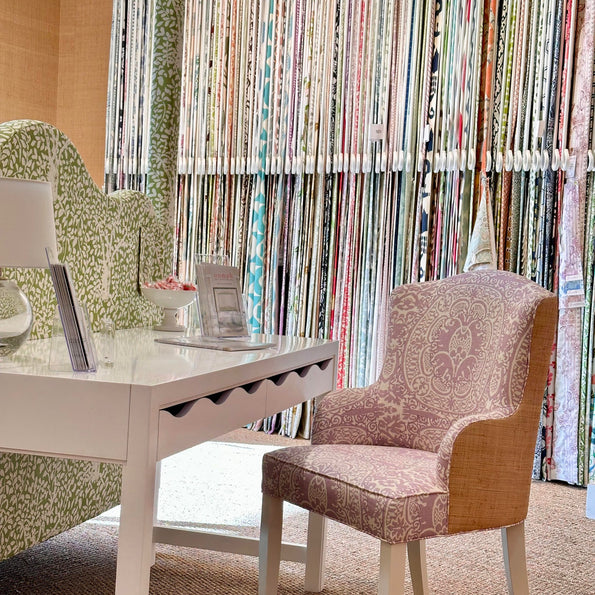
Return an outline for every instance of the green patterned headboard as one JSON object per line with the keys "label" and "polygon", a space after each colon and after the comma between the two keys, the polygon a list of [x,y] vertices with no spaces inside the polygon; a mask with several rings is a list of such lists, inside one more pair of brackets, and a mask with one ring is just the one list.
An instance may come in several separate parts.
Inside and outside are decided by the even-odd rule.
{"label": "green patterned headboard", "polygon": [[[64,134],[49,124],[27,120],[16,120],[0,124],[0,176],[49,181],[52,185],[59,259],[68,264],[79,299],[87,306],[93,328],[97,330],[105,317],[111,318],[118,329],[153,324],[161,315],[158,309],[141,296],[137,288],[137,280],[150,280],[160,278],[171,272],[173,237],[172,228],[158,219],[150,199],[136,191],[120,191],[107,195],[93,182],[77,150]],[[32,338],[49,337],[55,306],[55,299],[48,270],[14,270],[6,270],[7,276],[15,278],[30,300],[35,314]]]}

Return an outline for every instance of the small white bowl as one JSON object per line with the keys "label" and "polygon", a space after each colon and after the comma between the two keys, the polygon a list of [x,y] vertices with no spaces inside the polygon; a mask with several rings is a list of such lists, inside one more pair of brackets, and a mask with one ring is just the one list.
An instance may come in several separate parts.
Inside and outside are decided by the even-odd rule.
{"label": "small white bowl", "polygon": [[186,327],[178,322],[178,309],[189,305],[195,297],[197,290],[168,289],[164,289],[148,287],[141,287],[142,294],[145,298],[164,309],[162,323],[154,327],[154,330],[163,331],[172,331],[177,332],[184,331]]}
{"label": "small white bowl", "polygon": [[144,297],[155,304],[164,308],[175,309],[184,307],[191,303],[197,293],[196,290],[182,290],[164,289],[148,287],[140,287]]}

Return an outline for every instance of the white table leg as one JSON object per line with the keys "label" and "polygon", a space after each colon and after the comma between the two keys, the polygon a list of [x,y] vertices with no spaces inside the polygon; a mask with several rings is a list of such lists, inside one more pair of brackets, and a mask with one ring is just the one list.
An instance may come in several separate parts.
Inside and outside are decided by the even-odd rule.
{"label": "white table leg", "polygon": [[159,494],[161,478],[161,461],[157,461],[155,469],[155,489],[153,503],[153,540],[151,550],[151,565],[154,565],[156,561],[155,540],[155,528],[158,524],[158,512]]}
{"label": "white table leg", "polygon": [[261,521],[259,556],[259,595],[276,595],[278,587],[282,533],[283,511],[283,500],[263,493]]}
{"label": "white table leg", "polygon": [[132,390],[128,447],[128,458],[123,470],[120,520],[115,595],[147,595],[149,591],[150,571],[153,559],[153,522],[154,514],[157,446],[158,412],[152,412],[150,393],[148,389],[137,388]]}

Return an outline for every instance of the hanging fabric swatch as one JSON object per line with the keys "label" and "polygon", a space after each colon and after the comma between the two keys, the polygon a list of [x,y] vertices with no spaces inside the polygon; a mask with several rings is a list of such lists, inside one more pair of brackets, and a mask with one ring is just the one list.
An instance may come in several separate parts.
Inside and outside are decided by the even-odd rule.
{"label": "hanging fabric swatch", "polygon": [[[582,484],[595,476],[593,365],[593,293],[595,229],[593,37],[594,0],[403,0],[215,0],[186,0],[178,151],[175,266],[180,277],[192,277],[198,255],[224,255],[241,270],[251,331],[329,338],[339,341],[338,386],[362,386],[375,380],[382,365],[388,297],[395,285],[438,279],[480,266],[497,267],[523,275],[560,294],[559,334],[553,348],[536,449],[534,476]],[[115,2],[105,183],[111,188],[146,184],[148,126],[144,88],[153,64],[151,52],[155,3]],[[308,436],[313,405],[308,404],[255,424],[266,431]]]}

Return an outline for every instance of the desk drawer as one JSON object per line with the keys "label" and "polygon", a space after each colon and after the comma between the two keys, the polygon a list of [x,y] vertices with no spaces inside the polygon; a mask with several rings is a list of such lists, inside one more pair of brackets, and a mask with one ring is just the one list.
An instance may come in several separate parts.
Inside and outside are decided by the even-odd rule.
{"label": "desk drawer", "polygon": [[292,406],[330,391],[334,386],[335,368],[331,359],[320,363],[308,365],[298,369],[212,395],[199,398],[159,411],[159,435],[158,458],[160,459],[205,441],[209,440],[262,418],[272,415]]}
{"label": "desk drawer", "polygon": [[0,448],[12,451],[63,457],[117,461],[125,461],[127,456],[128,424],[130,391],[128,385],[112,384],[106,389],[106,384],[83,380],[12,376],[7,374],[3,376],[0,394]]}
{"label": "desk drawer", "polygon": [[158,458],[160,459],[195,445],[209,440],[263,417],[265,413],[268,380],[262,380],[211,395],[199,398],[159,411],[159,435]]}
{"label": "desk drawer", "polygon": [[277,376],[270,379],[267,395],[265,418],[290,407],[326,393],[334,388],[335,376],[335,368],[331,359],[320,363],[312,364]]}

